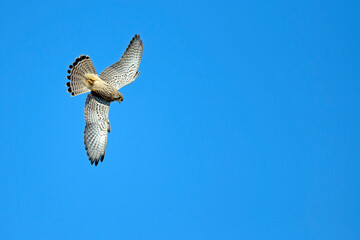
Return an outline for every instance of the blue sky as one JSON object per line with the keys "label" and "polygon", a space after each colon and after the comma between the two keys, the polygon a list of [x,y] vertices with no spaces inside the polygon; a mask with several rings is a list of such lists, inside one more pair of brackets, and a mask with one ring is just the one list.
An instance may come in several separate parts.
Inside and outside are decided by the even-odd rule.
{"label": "blue sky", "polygon": [[[1,1],[0,78],[2,83],[0,152],[2,156],[0,172],[0,226],[2,239],[268,239],[359,239],[360,209],[360,108],[360,58],[359,1],[183,1],[53,1]],[[123,88],[124,102],[113,103],[110,110],[111,132],[104,162],[95,167],[88,162],[83,143],[85,95],[71,98],[65,88],[67,67],[81,54],[89,54],[99,72],[118,60],[135,33],[141,36],[144,46],[140,77],[132,84]]]}

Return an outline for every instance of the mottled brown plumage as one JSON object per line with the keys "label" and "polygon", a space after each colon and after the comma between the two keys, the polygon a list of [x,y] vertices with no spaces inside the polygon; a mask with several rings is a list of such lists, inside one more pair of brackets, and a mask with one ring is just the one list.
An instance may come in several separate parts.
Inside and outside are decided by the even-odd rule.
{"label": "mottled brown plumage", "polygon": [[123,101],[123,97],[121,93],[110,84],[106,82],[101,79],[96,75],[92,74],[86,74],[85,76],[87,80],[88,87],[91,91],[95,93],[100,97],[109,102],[116,101],[120,102]]}

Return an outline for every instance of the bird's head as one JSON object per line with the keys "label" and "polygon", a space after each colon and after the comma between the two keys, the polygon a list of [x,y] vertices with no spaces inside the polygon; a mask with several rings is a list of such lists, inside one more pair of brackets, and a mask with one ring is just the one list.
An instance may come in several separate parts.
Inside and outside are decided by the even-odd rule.
{"label": "bird's head", "polygon": [[123,95],[119,92],[118,91],[114,99],[114,100],[119,102],[120,104],[123,100]]}

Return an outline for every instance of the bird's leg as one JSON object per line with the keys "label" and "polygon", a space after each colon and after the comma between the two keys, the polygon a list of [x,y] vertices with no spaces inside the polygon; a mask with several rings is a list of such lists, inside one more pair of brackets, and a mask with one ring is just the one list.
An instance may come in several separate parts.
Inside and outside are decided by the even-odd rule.
{"label": "bird's leg", "polygon": [[94,84],[95,79],[94,79],[90,77],[88,78],[88,82],[92,87]]}

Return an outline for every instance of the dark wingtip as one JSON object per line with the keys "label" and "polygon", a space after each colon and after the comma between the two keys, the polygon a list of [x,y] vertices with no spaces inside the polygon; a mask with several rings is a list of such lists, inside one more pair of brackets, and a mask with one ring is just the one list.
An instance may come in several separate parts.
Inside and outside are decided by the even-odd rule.
{"label": "dark wingtip", "polygon": [[69,68],[72,69],[73,67],[73,65],[69,65]]}
{"label": "dark wingtip", "polygon": [[68,71],[66,72],[70,74],[71,72],[71,70],[66,70]]}
{"label": "dark wingtip", "polygon": [[70,82],[67,82],[66,85],[68,87],[70,87]]}
{"label": "dark wingtip", "polygon": [[70,86],[67,91],[70,93],[72,92],[72,90]]}
{"label": "dark wingtip", "polygon": [[70,80],[70,75],[69,75],[65,77],[68,78],[66,79]]}
{"label": "dark wingtip", "polygon": [[141,45],[142,45],[142,42],[140,38],[140,35],[136,34],[135,35],[131,40],[126,50],[128,50],[133,43],[134,42],[138,40],[139,40]]}
{"label": "dark wingtip", "polygon": [[97,159],[95,162],[95,166],[97,166],[99,162]]}
{"label": "dark wingtip", "polygon": [[105,156],[104,154],[101,158],[101,161],[102,163]]}
{"label": "dark wingtip", "polygon": [[71,96],[75,96],[76,95],[72,92],[71,91]]}

